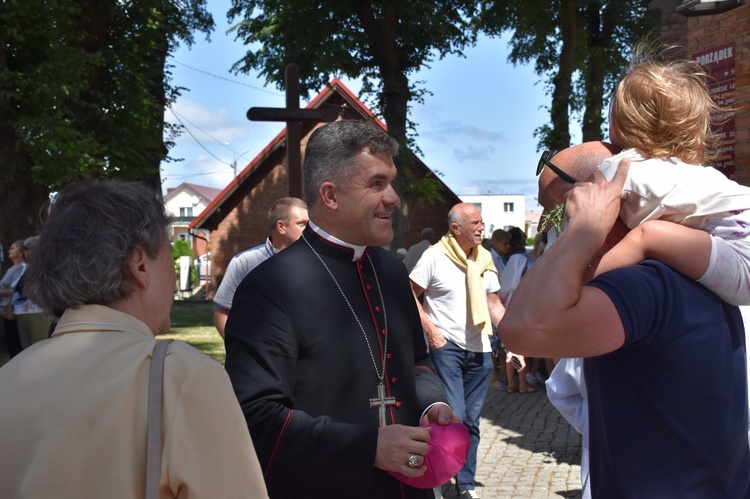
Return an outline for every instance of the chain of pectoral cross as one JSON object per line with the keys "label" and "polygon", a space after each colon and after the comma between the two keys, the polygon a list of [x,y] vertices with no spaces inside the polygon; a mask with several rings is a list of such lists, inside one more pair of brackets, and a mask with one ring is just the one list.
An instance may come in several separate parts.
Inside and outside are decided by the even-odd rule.
{"label": "chain of pectoral cross", "polygon": [[396,405],[396,399],[393,397],[385,397],[385,391],[384,380],[385,376],[388,342],[388,334],[387,313],[377,273],[371,258],[367,255],[368,260],[372,269],[382,306],[384,322],[384,344],[382,362],[382,371],[378,369],[378,365],[376,360],[365,330],[360,320],[355,311],[329,267],[303,234],[301,237],[318,259],[326,270],[336,286],[359,326],[364,338],[374,366],[377,378],[379,382],[377,387],[378,397],[369,399],[370,408],[378,408],[379,426],[386,426],[386,407]]}

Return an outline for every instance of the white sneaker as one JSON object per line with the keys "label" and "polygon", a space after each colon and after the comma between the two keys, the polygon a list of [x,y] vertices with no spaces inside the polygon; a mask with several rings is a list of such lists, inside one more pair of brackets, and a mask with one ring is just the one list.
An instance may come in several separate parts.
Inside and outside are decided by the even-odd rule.
{"label": "white sneaker", "polygon": [[466,490],[461,492],[458,499],[480,499],[480,497],[476,491],[472,489],[473,490]]}

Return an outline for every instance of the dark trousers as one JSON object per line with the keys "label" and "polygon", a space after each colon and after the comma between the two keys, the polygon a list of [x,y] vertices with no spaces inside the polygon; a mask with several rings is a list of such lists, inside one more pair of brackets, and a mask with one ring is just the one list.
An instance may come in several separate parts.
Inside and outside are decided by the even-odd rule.
{"label": "dark trousers", "polygon": [[21,343],[16,320],[11,320],[3,319],[4,332],[7,350],[11,358],[15,356],[22,351]]}

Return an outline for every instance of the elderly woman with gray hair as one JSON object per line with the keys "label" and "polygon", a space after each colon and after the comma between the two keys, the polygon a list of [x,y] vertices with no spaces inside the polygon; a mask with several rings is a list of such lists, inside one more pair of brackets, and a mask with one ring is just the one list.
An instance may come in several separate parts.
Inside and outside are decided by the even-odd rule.
{"label": "elderly woman with gray hair", "polygon": [[[140,184],[108,181],[68,185],[60,193],[43,228],[34,259],[27,272],[26,294],[48,313],[61,316],[51,338],[32,345],[0,369],[0,400],[4,401],[0,417],[0,460],[0,489],[6,497],[157,497],[146,493],[147,429],[149,425],[149,373],[157,335],[168,331],[176,276],[166,229],[169,219],[155,192]],[[155,405],[161,408],[161,446],[157,434],[155,453],[162,463],[150,469],[158,497],[267,497],[264,482],[243,415],[222,366],[182,341],[168,343],[163,371],[162,395]]]}

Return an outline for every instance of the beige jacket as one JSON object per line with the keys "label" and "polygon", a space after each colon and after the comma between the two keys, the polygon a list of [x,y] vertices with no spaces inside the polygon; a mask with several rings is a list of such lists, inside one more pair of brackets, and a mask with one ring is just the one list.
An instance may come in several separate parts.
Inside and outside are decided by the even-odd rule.
{"label": "beige jacket", "polygon": [[[155,339],[145,324],[131,316],[103,306],[90,305],[64,313],[52,338],[33,345],[0,369],[0,492],[4,497],[63,498],[145,497],[148,372]],[[266,489],[245,421],[226,374],[221,365],[183,342],[175,341],[168,348],[164,374],[161,485],[160,498],[267,498]]]}

